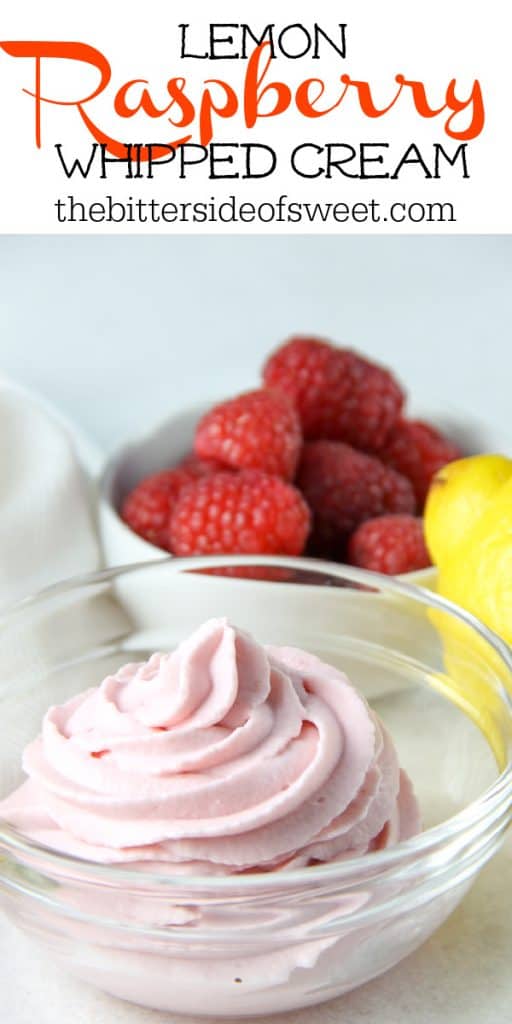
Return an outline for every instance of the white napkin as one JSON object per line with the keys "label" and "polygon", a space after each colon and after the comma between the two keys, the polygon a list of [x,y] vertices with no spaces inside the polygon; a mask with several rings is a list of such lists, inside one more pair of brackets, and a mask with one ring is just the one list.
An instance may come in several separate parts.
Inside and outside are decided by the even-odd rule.
{"label": "white napkin", "polygon": [[[61,417],[23,389],[7,381],[0,381],[0,607],[5,605],[59,579],[98,568],[100,564],[100,554],[94,522],[91,487],[77,454],[79,444],[65,427]],[[91,462],[95,457],[92,448],[81,442]]]}

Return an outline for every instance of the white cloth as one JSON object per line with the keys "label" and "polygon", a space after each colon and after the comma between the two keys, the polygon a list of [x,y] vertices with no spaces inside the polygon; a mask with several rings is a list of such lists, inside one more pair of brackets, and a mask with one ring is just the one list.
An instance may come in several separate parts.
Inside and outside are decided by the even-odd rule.
{"label": "white cloth", "polygon": [[[60,579],[100,567],[100,554],[94,522],[90,483],[77,457],[77,444],[58,417],[49,413],[45,405],[17,386],[2,380],[0,386],[0,607],[7,604]],[[94,454],[90,448],[89,461],[94,461]]]}

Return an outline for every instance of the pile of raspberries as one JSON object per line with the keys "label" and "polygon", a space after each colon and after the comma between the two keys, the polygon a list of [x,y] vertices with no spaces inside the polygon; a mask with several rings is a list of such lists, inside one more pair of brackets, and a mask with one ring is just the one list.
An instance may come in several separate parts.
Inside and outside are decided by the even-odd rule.
{"label": "pile of raspberries", "polygon": [[260,554],[305,555],[343,562],[393,575],[426,568],[430,563],[423,536],[422,511],[432,477],[443,465],[462,456],[458,448],[430,425],[404,416],[405,394],[392,373],[351,350],[311,337],[294,337],[271,354],[262,370],[263,386],[219,404],[204,415],[196,429],[193,451],[177,465],[143,479],[124,500],[120,514],[127,525],[148,541],[178,556],[210,554]]}

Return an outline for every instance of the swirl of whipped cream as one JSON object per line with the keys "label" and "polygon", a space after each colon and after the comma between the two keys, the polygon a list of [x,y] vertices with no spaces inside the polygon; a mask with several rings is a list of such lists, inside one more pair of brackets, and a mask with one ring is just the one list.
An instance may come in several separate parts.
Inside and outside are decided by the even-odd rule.
{"label": "swirl of whipped cream", "polygon": [[400,768],[394,746],[381,723],[342,673],[309,654],[293,648],[263,647],[222,619],[209,620],[170,654],[153,654],[146,663],[126,665],[94,688],[47,712],[40,736],[24,751],[23,766],[29,780],[0,805],[0,814],[23,833],[58,850],[105,862],[171,862],[175,870],[219,873],[281,868],[332,860],[381,848],[408,837],[420,830],[418,810],[410,782]]}

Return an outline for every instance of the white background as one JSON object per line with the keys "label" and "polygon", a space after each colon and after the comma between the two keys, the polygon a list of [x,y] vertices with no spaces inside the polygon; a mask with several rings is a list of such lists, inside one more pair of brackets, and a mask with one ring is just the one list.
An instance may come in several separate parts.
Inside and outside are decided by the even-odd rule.
{"label": "white background", "polygon": [[4,371],[53,400],[106,450],[145,430],[174,410],[204,398],[257,386],[259,368],[267,351],[292,332],[314,332],[359,348],[395,368],[420,408],[453,406],[470,411],[504,431],[510,422],[510,382],[512,378],[512,237],[345,237],[76,238],[0,237],[0,365]]}
{"label": "white background", "polygon": [[[512,231],[510,102],[509,5],[503,0],[429,0],[428,5],[402,0],[316,0],[314,6],[304,0],[267,0],[242,4],[237,0],[144,0],[125,0],[122,4],[99,0],[78,4],[63,0],[3,0],[0,39],[75,40],[95,46],[104,53],[112,66],[112,83],[86,110],[99,127],[121,141],[164,142],[179,138],[163,116],[154,123],[141,114],[125,122],[112,113],[115,91],[130,78],[146,78],[155,101],[163,109],[167,79],[184,73],[196,107],[208,77],[226,79],[241,91],[246,62],[233,60],[179,62],[179,22],[191,23],[198,50],[203,49],[205,27],[209,22],[236,23],[244,19],[258,32],[271,21],[281,28],[299,21],[309,26],[316,21],[332,34],[340,21],[348,24],[346,61],[327,55],[321,61],[277,59],[272,72],[292,85],[317,74],[330,84],[325,96],[338,98],[340,72],[369,83],[377,106],[384,108],[396,94],[396,74],[424,83],[431,107],[443,108],[449,81],[456,80],[456,96],[467,99],[476,78],[481,82],[486,110],[485,132],[470,145],[471,181],[463,181],[448,168],[441,181],[427,181],[410,167],[399,181],[323,180],[303,181],[288,170],[288,156],[296,144],[306,142],[389,142],[391,157],[390,173],[412,141],[432,157],[432,142],[446,142],[451,153],[454,142],[444,134],[445,114],[427,121],[418,116],[407,90],[386,116],[374,121],[363,116],[353,94],[331,116],[311,121],[290,110],[285,116],[263,121],[248,133],[241,117],[220,123],[217,142],[257,141],[277,146],[284,155],[279,174],[257,182],[209,182],[202,171],[180,183],[172,166],[151,182],[127,182],[116,169],[112,181],[67,182],[58,164],[53,145],[61,142],[83,158],[89,155],[91,140],[75,108],[46,105],[43,110],[43,149],[34,146],[34,101],[22,91],[33,88],[35,61],[0,55],[0,229],[6,231],[97,231],[97,224],[57,224],[54,202],[70,193],[87,203],[104,201],[106,195],[177,202],[237,194],[258,204],[286,193],[295,200],[353,203],[357,201],[455,202],[457,224],[423,224],[425,232]],[[43,61],[43,93],[51,98],[74,98],[95,87],[99,75],[66,61]],[[358,232],[389,232],[392,223],[351,225]],[[261,225],[227,225],[224,231],[261,231]],[[107,231],[148,230],[145,225],[109,225]],[[195,231],[219,231],[218,225],[195,225]],[[417,232],[417,224],[407,223],[394,230]],[[156,230],[174,233],[174,224],[161,224]],[[347,231],[343,225],[332,224],[324,230]],[[459,128],[467,125],[465,114],[455,122]],[[288,230],[274,225],[267,230]]]}

